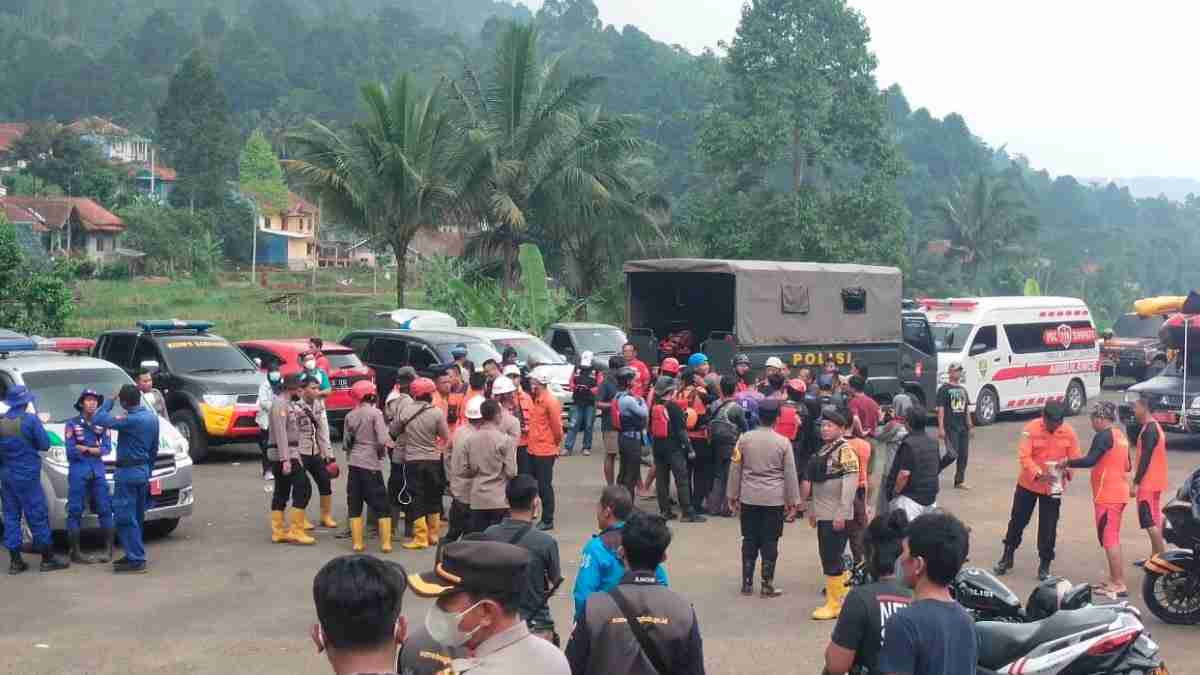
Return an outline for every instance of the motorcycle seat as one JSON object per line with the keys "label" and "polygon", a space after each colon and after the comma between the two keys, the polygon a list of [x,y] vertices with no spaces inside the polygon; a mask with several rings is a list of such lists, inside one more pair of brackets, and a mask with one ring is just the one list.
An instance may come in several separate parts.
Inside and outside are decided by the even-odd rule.
{"label": "motorcycle seat", "polygon": [[1117,617],[1116,611],[1109,608],[1091,607],[1078,610],[1066,610],[1058,612],[1041,621],[1024,624],[982,621],[975,624],[978,638],[979,665],[992,670],[999,670],[1026,655],[1036,646],[1086,630],[1111,624]]}

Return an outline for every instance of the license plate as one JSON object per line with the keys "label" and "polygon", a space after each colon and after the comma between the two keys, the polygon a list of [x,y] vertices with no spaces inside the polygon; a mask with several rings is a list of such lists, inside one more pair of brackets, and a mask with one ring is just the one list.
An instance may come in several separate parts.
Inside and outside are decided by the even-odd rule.
{"label": "license plate", "polygon": [[162,494],[162,486],[160,480],[152,480],[149,484],[149,491],[151,496],[158,496]]}
{"label": "license plate", "polygon": [[1167,412],[1155,412],[1152,416],[1155,421],[1162,423],[1172,424],[1177,424],[1179,419],[1179,414]]}
{"label": "license plate", "polygon": [[850,365],[853,361],[853,356],[851,352],[838,351],[836,352],[811,352],[793,353],[791,360],[791,366],[819,366],[828,363],[833,363],[838,366]]}
{"label": "license plate", "polygon": [[334,378],[332,385],[333,388],[342,389],[346,389],[350,387],[350,383],[348,378]]}

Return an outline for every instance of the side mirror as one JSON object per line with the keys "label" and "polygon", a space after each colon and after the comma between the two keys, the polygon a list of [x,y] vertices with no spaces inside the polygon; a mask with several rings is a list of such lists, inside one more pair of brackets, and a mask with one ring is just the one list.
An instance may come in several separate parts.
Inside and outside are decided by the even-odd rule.
{"label": "side mirror", "polygon": [[1102,339],[1108,340],[1114,338],[1114,332],[1110,329],[1111,330],[1106,330],[1101,333]]}
{"label": "side mirror", "polygon": [[969,351],[969,355],[973,356],[987,352],[990,348],[988,344],[982,343],[974,343]]}
{"label": "side mirror", "polygon": [[139,364],[141,368],[145,369],[151,372],[151,374],[157,374],[161,368],[159,362],[155,360],[144,360]]}

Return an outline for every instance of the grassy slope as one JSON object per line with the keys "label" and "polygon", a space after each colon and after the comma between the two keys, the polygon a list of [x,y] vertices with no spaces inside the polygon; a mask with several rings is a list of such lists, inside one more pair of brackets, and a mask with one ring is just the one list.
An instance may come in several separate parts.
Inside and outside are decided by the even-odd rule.
{"label": "grassy slope", "polygon": [[[350,293],[334,292],[335,279],[347,279],[349,274],[321,274],[316,293],[308,290],[265,289],[247,284],[245,279],[226,281],[214,288],[198,288],[189,281],[162,283],[118,281],[90,281],[80,283],[77,289],[78,301],[73,333],[83,337],[93,337],[108,329],[132,327],[135,321],[145,319],[176,319],[209,320],[216,323],[213,331],[231,340],[317,336],[336,341],[349,330],[373,325],[372,313],[395,308],[394,289],[391,282],[379,277],[379,294],[372,294],[371,275],[355,274]],[[308,283],[310,275],[278,275],[272,277],[271,284]],[[286,293],[298,294],[288,310],[281,305],[272,306],[267,302]],[[423,294],[410,291],[408,306],[423,307]]]}

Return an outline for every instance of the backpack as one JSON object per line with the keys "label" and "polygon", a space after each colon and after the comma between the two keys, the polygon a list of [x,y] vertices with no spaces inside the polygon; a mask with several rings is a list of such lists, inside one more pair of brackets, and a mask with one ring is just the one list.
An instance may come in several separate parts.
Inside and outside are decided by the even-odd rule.
{"label": "backpack", "polygon": [[728,406],[737,404],[732,399],[720,403],[712,414],[708,426],[708,438],[711,443],[720,447],[732,447],[736,444],[740,434],[738,427],[728,418]]}
{"label": "backpack", "polygon": [[746,419],[749,430],[757,427],[759,423],[758,410],[759,402],[765,398],[762,394],[755,390],[751,389],[737,394],[735,397],[737,404],[742,407],[746,414]]}
{"label": "backpack", "polygon": [[669,437],[669,427],[670,429],[669,416],[665,404],[656,404],[651,408],[650,417],[650,434],[653,439],[658,440],[662,440]]}

